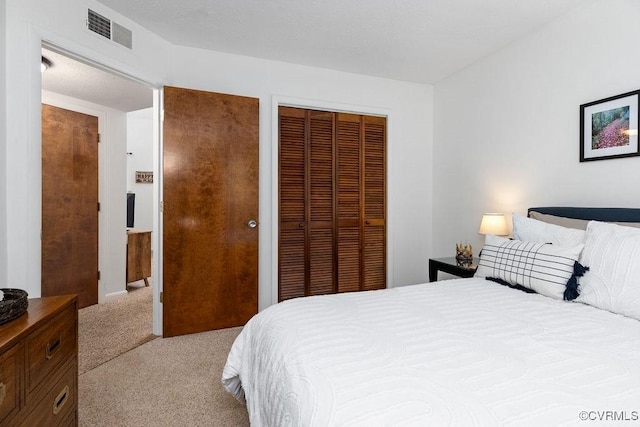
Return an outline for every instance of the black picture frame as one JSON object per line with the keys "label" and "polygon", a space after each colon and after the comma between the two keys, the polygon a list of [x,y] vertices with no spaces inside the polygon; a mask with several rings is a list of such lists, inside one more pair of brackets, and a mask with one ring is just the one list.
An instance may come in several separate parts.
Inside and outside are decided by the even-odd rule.
{"label": "black picture frame", "polygon": [[580,105],[580,162],[629,157],[640,156],[640,146],[638,142],[638,125],[640,121],[640,90],[638,90]]}

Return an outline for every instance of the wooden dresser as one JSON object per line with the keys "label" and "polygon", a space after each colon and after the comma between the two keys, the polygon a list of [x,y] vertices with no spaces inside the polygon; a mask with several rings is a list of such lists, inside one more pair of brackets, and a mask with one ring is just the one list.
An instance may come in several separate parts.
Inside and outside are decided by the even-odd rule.
{"label": "wooden dresser", "polygon": [[29,299],[28,313],[14,320],[0,326],[0,426],[64,426],[77,425],[78,379],[78,306],[76,295]]}
{"label": "wooden dresser", "polygon": [[127,230],[128,237],[127,244],[127,268],[126,281],[128,283],[140,280],[144,280],[146,286],[149,286],[148,279],[151,275],[151,231],[147,231],[134,229]]}

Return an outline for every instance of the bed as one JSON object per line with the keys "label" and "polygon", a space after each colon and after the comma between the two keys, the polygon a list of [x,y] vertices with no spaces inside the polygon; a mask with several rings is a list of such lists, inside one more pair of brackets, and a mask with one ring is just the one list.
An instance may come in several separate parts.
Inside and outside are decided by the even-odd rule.
{"label": "bed", "polygon": [[[566,257],[564,244],[580,250],[570,272],[573,279],[578,270],[579,289],[585,292],[571,301],[557,297],[557,288],[546,288],[549,265],[543,265],[543,288],[535,278],[525,283],[538,290],[529,294],[483,277],[451,280],[366,292],[298,298],[275,305],[252,317],[233,344],[222,377],[224,388],[246,404],[252,426],[406,425],[574,425],[586,421],[639,421],[640,409],[640,280],[640,230],[625,226],[640,222],[640,209],[558,210],[537,207],[533,212],[561,219],[599,220],[578,224],[580,231],[526,217],[516,219],[519,235],[538,237],[542,243],[527,243],[528,251],[540,244],[537,258],[549,262],[544,252],[557,251]],[[612,263],[626,271],[611,271],[602,253],[617,257]],[[610,291],[591,290],[612,278],[617,280]],[[586,259],[594,266],[585,272],[578,267]],[[501,243],[511,251],[517,239]],[[481,263],[491,257],[489,249],[481,257]],[[599,221],[623,222],[624,227]],[[573,245],[579,234],[584,242]],[[548,244],[553,238],[561,243]]]}

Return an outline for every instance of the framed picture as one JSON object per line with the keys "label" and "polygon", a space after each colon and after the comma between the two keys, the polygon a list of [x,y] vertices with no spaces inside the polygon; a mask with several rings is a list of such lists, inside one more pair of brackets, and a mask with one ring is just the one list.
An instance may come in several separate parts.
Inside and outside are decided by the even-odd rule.
{"label": "framed picture", "polygon": [[580,106],[580,162],[634,156],[640,156],[640,151],[638,141],[639,106],[640,90],[589,103]]}

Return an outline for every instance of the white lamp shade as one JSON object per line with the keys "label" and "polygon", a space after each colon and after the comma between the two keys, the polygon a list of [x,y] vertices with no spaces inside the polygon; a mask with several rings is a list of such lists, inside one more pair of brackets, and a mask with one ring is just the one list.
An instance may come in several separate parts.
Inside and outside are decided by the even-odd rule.
{"label": "white lamp shade", "polygon": [[508,228],[504,214],[500,213],[485,213],[482,218],[479,233],[484,235],[488,234],[500,236],[504,236],[509,234]]}

